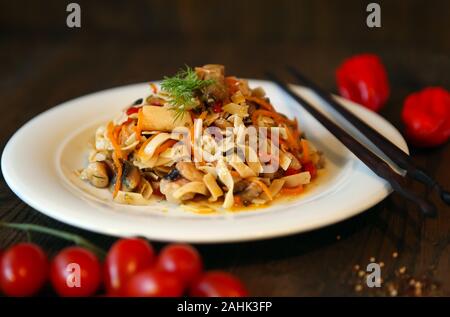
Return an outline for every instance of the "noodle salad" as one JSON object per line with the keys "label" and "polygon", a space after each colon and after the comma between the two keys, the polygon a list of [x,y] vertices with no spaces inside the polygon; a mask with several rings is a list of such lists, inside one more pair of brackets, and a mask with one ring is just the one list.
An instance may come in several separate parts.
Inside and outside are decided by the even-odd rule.
{"label": "noodle salad", "polygon": [[249,87],[247,80],[225,75],[225,66],[211,64],[200,67],[182,69],[174,77],[165,77],[159,86],[150,83],[150,95],[144,99],[139,99],[125,109],[113,120],[99,127],[95,133],[95,141],[89,154],[89,164],[79,172],[80,178],[99,188],[109,188],[115,201],[122,204],[147,205],[154,196],[179,205],[189,202],[200,202],[210,204],[219,204],[225,209],[267,205],[279,196],[300,194],[309,183],[317,177],[317,171],[324,166],[322,154],[305,138],[296,119],[290,119],[276,111],[261,87]]}

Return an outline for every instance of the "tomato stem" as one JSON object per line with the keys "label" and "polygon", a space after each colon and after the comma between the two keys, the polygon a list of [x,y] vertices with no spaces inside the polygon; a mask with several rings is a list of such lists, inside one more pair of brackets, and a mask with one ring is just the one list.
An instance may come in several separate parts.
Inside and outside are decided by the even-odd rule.
{"label": "tomato stem", "polygon": [[101,248],[81,236],[64,231],[50,228],[34,224],[26,223],[12,223],[0,222],[0,226],[18,230],[24,230],[29,234],[30,231],[42,233],[46,234],[66,240],[74,243],[79,246],[84,247],[95,253],[99,257],[103,258],[106,256],[106,252]]}

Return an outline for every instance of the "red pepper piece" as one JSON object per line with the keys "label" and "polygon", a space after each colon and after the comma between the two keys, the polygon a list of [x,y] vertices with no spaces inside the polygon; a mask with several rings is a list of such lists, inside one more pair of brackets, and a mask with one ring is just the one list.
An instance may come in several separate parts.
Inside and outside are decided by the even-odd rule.
{"label": "red pepper piece", "polygon": [[290,167],[285,171],[284,176],[288,176],[300,173],[300,169],[297,169],[291,168]]}
{"label": "red pepper piece", "polygon": [[309,172],[311,176],[311,178],[315,178],[317,175],[317,169],[315,165],[311,162],[307,162],[302,165],[302,170],[305,171]]}
{"label": "red pepper piece", "polygon": [[406,128],[406,135],[410,142],[416,146],[423,147],[431,147],[440,145],[446,142],[450,137],[450,93],[443,88],[435,87],[430,87],[421,91],[411,94],[406,98],[402,112],[402,119]]}
{"label": "red pepper piece", "polygon": [[389,85],[386,70],[379,57],[373,54],[356,55],[344,61],[342,65],[337,69],[336,74],[337,83],[340,94],[344,97],[362,105],[374,111],[379,111],[385,104],[389,96]]}
{"label": "red pepper piece", "polygon": [[221,101],[217,101],[213,104],[212,108],[213,112],[217,113],[221,113],[223,111],[222,107],[222,103]]}
{"label": "red pepper piece", "polygon": [[232,95],[238,91],[239,91],[239,81],[236,77],[230,76],[231,77],[226,77],[225,80],[226,85],[228,88],[228,92],[231,96]]}
{"label": "red pepper piece", "polygon": [[128,116],[135,113],[139,113],[138,112],[141,107],[131,107],[127,109],[126,113]]}

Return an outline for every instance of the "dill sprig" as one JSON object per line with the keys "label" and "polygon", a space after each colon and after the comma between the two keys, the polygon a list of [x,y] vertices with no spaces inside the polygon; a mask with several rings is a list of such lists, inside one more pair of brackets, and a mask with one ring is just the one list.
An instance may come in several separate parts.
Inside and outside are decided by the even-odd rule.
{"label": "dill sprig", "polygon": [[173,77],[165,77],[161,84],[161,89],[169,94],[169,104],[175,112],[175,120],[184,116],[185,112],[193,109],[198,106],[198,102],[195,97],[195,93],[208,86],[214,83],[214,80],[200,80],[194,70],[187,65],[186,68],[181,70]]}

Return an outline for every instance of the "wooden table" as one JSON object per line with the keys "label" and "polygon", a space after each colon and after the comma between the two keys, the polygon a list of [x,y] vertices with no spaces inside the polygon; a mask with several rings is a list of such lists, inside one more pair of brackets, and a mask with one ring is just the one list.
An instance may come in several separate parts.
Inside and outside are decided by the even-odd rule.
{"label": "wooden table", "polygon": [[[7,141],[20,126],[41,112],[64,101],[92,92],[116,86],[157,79],[174,72],[183,64],[196,65],[213,62],[227,65],[228,72],[242,77],[262,78],[266,69],[281,69],[288,62],[303,68],[304,72],[330,90],[335,90],[334,70],[344,58],[361,51],[374,51],[382,57],[389,72],[392,96],[381,114],[401,130],[400,113],[403,100],[411,92],[429,85],[439,85],[450,89],[450,60],[447,42],[435,50],[426,47],[410,49],[406,46],[381,45],[382,39],[375,43],[368,40],[338,46],[326,41],[300,41],[292,40],[268,42],[262,39],[248,40],[242,37],[238,41],[224,37],[214,40],[200,36],[191,40],[150,38],[143,41],[121,35],[120,39],[109,33],[104,38],[92,37],[85,31],[66,31],[56,36],[42,39],[41,33],[22,33],[20,30],[10,36],[4,34],[0,43],[0,58],[2,65],[0,75],[0,99],[2,112],[0,116],[0,148],[4,147]],[[399,295],[422,295],[450,295],[450,210],[433,195],[432,199],[440,211],[437,219],[423,219],[413,206],[394,194],[366,212],[344,222],[308,233],[254,242],[198,246],[205,259],[207,268],[227,270],[236,274],[244,280],[253,296],[300,296],[395,295],[396,289]],[[0,221],[35,223],[78,233],[107,249],[114,238],[77,229],[51,219],[23,203],[8,187],[1,177],[0,188]],[[443,185],[450,189],[450,147],[448,145],[432,150],[412,150],[413,161],[423,166]],[[379,289],[367,289],[362,272],[370,261],[382,262],[383,287]],[[32,240],[41,245],[52,254],[66,245],[63,241],[48,236],[33,234]],[[24,233],[0,228],[0,249],[17,242],[27,240]],[[418,193],[426,193],[422,185],[414,185]],[[164,244],[153,243],[158,249]]]}

